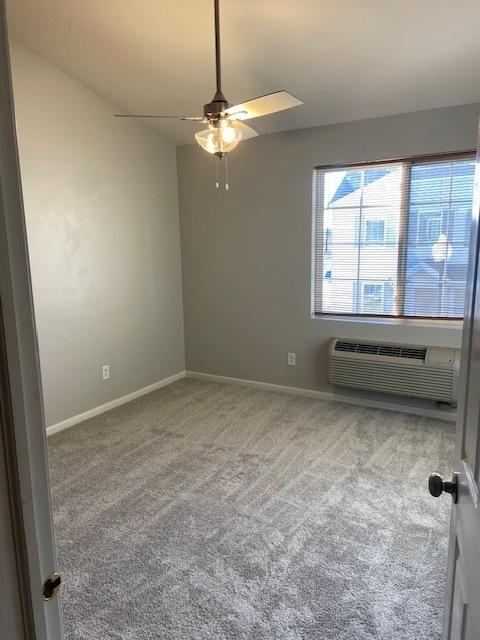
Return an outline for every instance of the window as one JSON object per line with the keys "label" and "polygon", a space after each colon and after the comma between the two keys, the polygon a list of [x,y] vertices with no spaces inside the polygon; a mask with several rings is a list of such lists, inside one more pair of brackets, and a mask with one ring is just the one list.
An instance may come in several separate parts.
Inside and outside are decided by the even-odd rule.
{"label": "window", "polygon": [[417,229],[417,242],[421,242],[434,243],[441,233],[441,228],[442,218],[435,213],[433,214],[428,214],[419,215]]}
{"label": "window", "polygon": [[366,244],[383,244],[384,242],[385,220],[366,220],[365,225],[365,240]]}
{"label": "window", "polygon": [[457,319],[463,318],[468,258],[469,234],[472,205],[475,159],[472,153],[387,162],[372,163],[367,165],[316,169],[314,174],[316,199],[314,211],[314,311],[315,315],[330,314]]}

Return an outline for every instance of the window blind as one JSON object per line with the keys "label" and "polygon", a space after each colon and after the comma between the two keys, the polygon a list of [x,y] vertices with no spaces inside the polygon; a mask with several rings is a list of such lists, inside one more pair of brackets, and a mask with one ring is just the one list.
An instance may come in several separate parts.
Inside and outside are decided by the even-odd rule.
{"label": "window blind", "polygon": [[315,314],[459,319],[463,317],[468,260],[470,224],[472,208],[475,161],[473,153],[339,167],[314,169],[315,204],[314,209],[314,268],[313,297]]}

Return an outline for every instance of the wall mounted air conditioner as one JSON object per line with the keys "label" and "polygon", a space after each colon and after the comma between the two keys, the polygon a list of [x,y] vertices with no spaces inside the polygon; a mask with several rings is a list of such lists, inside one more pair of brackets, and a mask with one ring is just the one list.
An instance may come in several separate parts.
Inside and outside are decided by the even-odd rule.
{"label": "wall mounted air conditioner", "polygon": [[457,399],[458,376],[461,353],[459,349],[411,345],[337,338],[333,338],[330,345],[328,378],[329,384],[434,400],[455,404]]}

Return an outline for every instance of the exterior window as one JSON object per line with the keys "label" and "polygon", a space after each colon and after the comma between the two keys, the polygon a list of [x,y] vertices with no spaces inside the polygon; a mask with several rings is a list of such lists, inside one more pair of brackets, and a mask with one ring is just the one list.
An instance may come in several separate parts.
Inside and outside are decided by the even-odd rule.
{"label": "exterior window", "polygon": [[425,215],[419,215],[418,220],[417,242],[420,243],[424,242],[431,243],[435,242],[438,238],[441,232],[441,228],[442,218],[436,215],[431,216],[427,214]]}
{"label": "exterior window", "polygon": [[457,154],[448,156],[375,163],[353,167],[321,168],[315,169],[314,246],[314,268],[313,295],[315,315],[329,314],[456,319],[463,318],[475,163],[474,154]]}
{"label": "exterior window", "polygon": [[366,244],[383,244],[384,242],[385,220],[366,220],[365,239]]}

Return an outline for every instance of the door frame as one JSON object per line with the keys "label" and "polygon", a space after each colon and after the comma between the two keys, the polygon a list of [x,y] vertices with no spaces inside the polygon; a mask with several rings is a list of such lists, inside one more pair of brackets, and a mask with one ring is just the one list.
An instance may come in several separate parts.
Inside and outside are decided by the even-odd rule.
{"label": "door frame", "polygon": [[44,579],[57,568],[53,531],[53,523],[48,471],[47,441],[44,416],[39,361],[30,276],[27,240],[20,177],[14,113],[5,0],[0,0],[0,319],[0,479],[2,483],[0,502],[5,517],[0,530],[0,572],[10,589],[11,606],[3,600],[0,610],[2,628],[12,629],[9,637],[42,640],[61,640],[63,633],[58,598],[45,602],[42,590]]}
{"label": "door frame", "polygon": [[34,637],[34,627],[29,580],[28,563],[23,518],[21,507],[21,493],[19,483],[19,473],[17,461],[9,378],[2,310],[0,298],[0,471],[0,512],[5,515],[2,518],[2,530],[0,534],[0,574],[5,584],[10,585],[10,589],[4,591],[5,598],[0,615],[1,627],[7,630],[9,638],[16,639]]}

